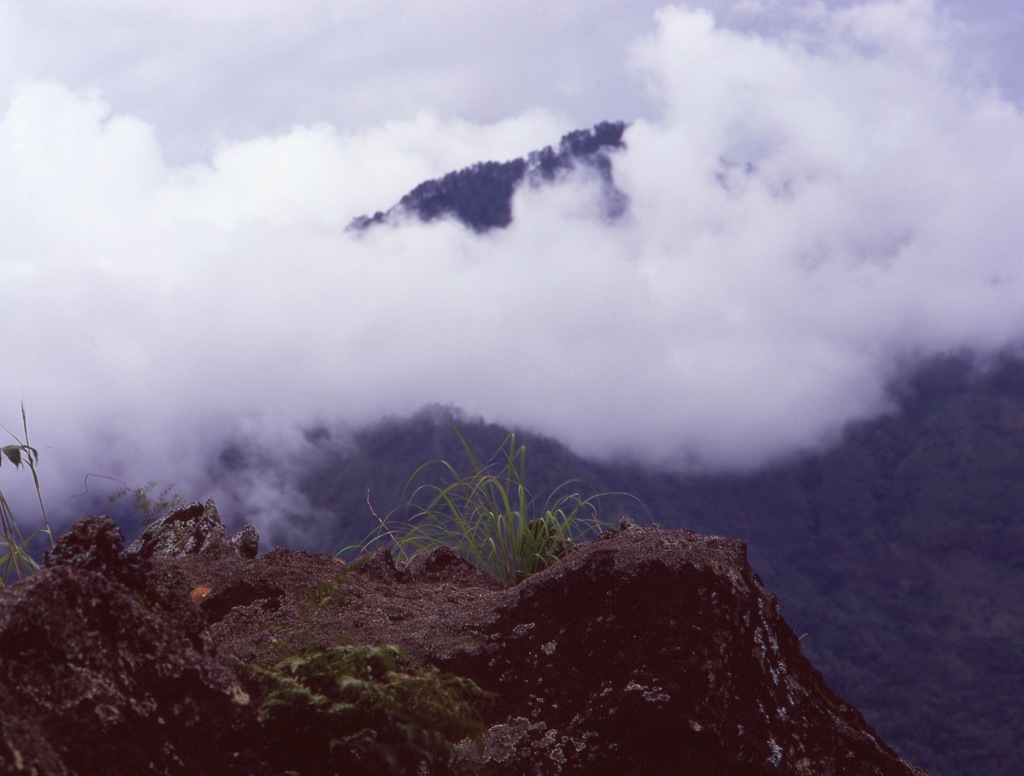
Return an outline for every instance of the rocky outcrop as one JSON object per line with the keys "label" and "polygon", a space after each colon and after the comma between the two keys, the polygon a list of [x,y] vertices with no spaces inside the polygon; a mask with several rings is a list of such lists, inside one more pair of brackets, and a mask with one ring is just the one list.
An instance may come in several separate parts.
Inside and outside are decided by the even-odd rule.
{"label": "rocky outcrop", "polygon": [[[211,513],[207,508],[180,522],[176,540],[154,546],[148,557],[122,550],[118,531],[106,518],[86,518],[57,544],[40,574],[0,594],[0,719],[3,729],[0,764],[6,772],[69,773],[273,773],[260,748],[268,733],[258,720],[259,688],[238,671],[238,660],[269,663],[268,632],[294,644],[389,643],[403,647],[412,662],[468,677],[497,697],[480,707],[486,725],[482,753],[467,745],[464,753],[496,774],[686,774],[690,776],[749,776],[774,774],[912,776],[924,772],[904,762],[882,742],[858,712],[829,691],[748,563],[743,543],[694,533],[628,526],[581,547],[551,568],[509,588],[442,548],[399,570],[383,549],[347,567],[331,557],[278,549],[254,560],[234,551],[226,532],[209,545]],[[276,772],[295,767],[277,761]]]}
{"label": "rocky outcrop", "polygon": [[259,546],[259,536],[252,524],[246,524],[238,534],[229,538],[212,498],[204,504],[192,502],[172,511],[148,526],[140,537],[134,541],[128,549],[129,553],[146,558],[154,556],[174,557],[195,554],[202,554],[222,557],[226,554],[234,554],[241,558],[250,559],[257,557]]}
{"label": "rocky outcrop", "polygon": [[247,735],[255,721],[255,707],[233,672],[214,657],[212,641],[201,614],[187,600],[152,585],[143,568],[124,554],[121,535],[109,519],[92,517],[79,522],[51,551],[45,569],[0,593],[0,715],[0,772],[33,774],[258,774],[260,765],[247,756]]}
{"label": "rocky outcrop", "polygon": [[775,601],[747,565],[744,543],[680,531],[633,529],[587,545],[554,568],[508,590],[476,643],[440,661],[448,668],[471,677],[499,695],[500,709],[488,739],[488,752],[500,773],[512,773],[721,774],[882,774],[915,772],[881,742],[858,712],[831,693],[801,653],[799,639],[782,619]]}

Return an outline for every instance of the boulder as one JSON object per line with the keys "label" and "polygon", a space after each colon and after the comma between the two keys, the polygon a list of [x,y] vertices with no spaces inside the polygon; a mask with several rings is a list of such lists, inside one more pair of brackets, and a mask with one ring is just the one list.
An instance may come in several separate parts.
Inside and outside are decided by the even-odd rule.
{"label": "boulder", "polygon": [[119,531],[109,518],[89,517],[75,525],[49,553],[46,567],[30,578],[0,592],[0,764],[4,773],[49,774],[258,774],[260,765],[245,753],[255,721],[255,706],[232,671],[215,658],[203,616],[185,599],[165,599],[148,582],[143,565],[131,563],[123,551]]}
{"label": "boulder", "polygon": [[440,657],[442,667],[469,677],[499,696],[487,742],[488,763],[499,774],[555,773],[684,774],[691,776],[778,774],[851,775],[923,773],[904,762],[881,740],[856,710],[829,691],[820,675],[802,655],[798,638],[783,620],[776,602],[747,564],[745,543],[681,531],[633,528],[586,545],[559,564],[508,590],[481,631],[479,642]]}
{"label": "boulder", "polygon": [[256,558],[259,547],[259,536],[254,527],[247,523],[235,537],[229,537],[214,502],[211,498],[204,504],[192,502],[174,510],[150,524],[139,538],[134,541],[128,549],[129,553],[149,558],[155,555],[171,557],[193,554],[220,557],[233,554],[244,559]]}

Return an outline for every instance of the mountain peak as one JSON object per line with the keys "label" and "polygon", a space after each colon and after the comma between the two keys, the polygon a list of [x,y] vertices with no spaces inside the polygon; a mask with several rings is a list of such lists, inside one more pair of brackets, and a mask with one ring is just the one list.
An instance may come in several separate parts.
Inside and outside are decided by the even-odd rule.
{"label": "mountain peak", "polygon": [[614,184],[612,160],[608,153],[625,147],[623,136],[628,124],[624,122],[602,122],[589,129],[577,130],[563,136],[556,147],[549,146],[519,158],[502,162],[481,162],[418,185],[387,211],[379,211],[371,216],[358,216],[349,226],[350,230],[362,231],[376,225],[393,221],[399,217],[413,215],[426,222],[452,216],[477,233],[484,233],[495,228],[505,228],[512,223],[512,198],[523,180],[534,186],[546,185],[580,167],[590,168],[599,174],[605,196],[605,215],[612,220],[626,212],[628,201],[626,195]]}

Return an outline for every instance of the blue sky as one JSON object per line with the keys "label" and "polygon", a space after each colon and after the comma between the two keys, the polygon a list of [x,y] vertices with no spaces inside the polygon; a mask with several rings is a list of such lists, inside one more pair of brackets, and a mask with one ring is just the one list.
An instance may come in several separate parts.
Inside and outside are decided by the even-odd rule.
{"label": "blue sky", "polygon": [[[1016,59],[1024,20],[1017,3],[914,0],[844,3],[751,1],[671,4],[604,0],[497,4],[468,0],[304,0],[291,4],[197,0],[0,1],[0,301],[5,323],[0,355],[7,396],[0,420],[13,430],[24,398],[53,498],[63,504],[89,471],[138,483],[173,480],[194,497],[221,496],[204,477],[205,460],[226,437],[298,455],[304,424],[358,424],[439,402],[557,436],[586,454],[625,454],[676,467],[745,468],[834,439],[846,422],[886,411],[885,384],[908,359],[965,348],[988,354],[1019,345],[1024,331],[1024,223],[1024,76]],[[451,223],[408,224],[355,238],[344,227],[357,215],[385,208],[418,182],[479,160],[511,158],[604,119],[632,121],[614,175],[632,202],[627,217],[612,225],[601,219],[597,184],[584,174],[517,196],[512,228],[481,238]],[[270,513],[295,495],[272,481],[233,507]]]}

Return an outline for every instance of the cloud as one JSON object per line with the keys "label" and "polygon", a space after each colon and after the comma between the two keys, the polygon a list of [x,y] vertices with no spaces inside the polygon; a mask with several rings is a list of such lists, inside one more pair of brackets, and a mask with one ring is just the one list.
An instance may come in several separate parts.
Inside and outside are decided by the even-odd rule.
{"label": "cloud", "polygon": [[[221,139],[241,140],[287,132],[294,126],[327,122],[347,135],[393,120],[410,121],[426,110],[488,124],[535,109],[560,114],[567,129],[607,119],[606,108],[611,103],[628,116],[638,112],[643,93],[635,91],[619,63],[632,37],[646,26],[660,0],[645,0],[625,6],[613,0],[570,0],[555,4],[533,0],[503,4],[483,3],[478,0],[391,0],[365,1],[301,0],[286,7],[265,0],[133,3],[122,0],[0,2],[0,42],[7,44],[0,55],[16,66],[19,81],[28,73],[61,82],[75,91],[99,89],[117,112],[136,116],[154,126],[166,156],[176,162],[204,160]],[[0,96],[4,90],[4,75],[0,72]]]}
{"label": "cloud", "polygon": [[886,410],[885,383],[909,356],[966,348],[989,351],[1020,344],[1023,333],[1020,202],[1024,193],[1024,122],[1018,108],[963,64],[959,27],[929,3],[907,1],[828,9],[816,6],[778,32],[724,24],[700,8],[666,7],[631,48],[627,65],[649,111],[636,117],[614,162],[615,178],[631,200],[627,216],[611,224],[602,216],[600,182],[584,169],[551,187],[520,190],[511,228],[479,236],[452,222],[381,227],[359,235],[344,230],[353,217],[387,207],[420,181],[480,160],[510,158],[556,140],[569,127],[560,112],[529,107],[494,121],[456,119],[435,109],[355,127],[320,120],[215,143],[199,162],[168,157],[160,126],[114,106],[103,93],[40,79],[13,86],[0,118],[1,309],[5,310],[1,361],[10,394],[0,420],[16,429],[17,398],[24,395],[34,442],[43,448],[47,487],[61,503],[91,471],[137,483],[174,480],[191,495],[212,495],[265,524],[298,501],[283,480],[211,481],[211,462],[229,439],[267,471],[304,451],[302,428],[314,423],[357,425],[436,401],[557,436],[585,454],[625,454],[672,466],[746,468],[832,438],[846,422]]}

